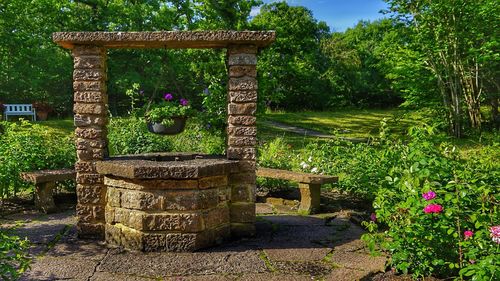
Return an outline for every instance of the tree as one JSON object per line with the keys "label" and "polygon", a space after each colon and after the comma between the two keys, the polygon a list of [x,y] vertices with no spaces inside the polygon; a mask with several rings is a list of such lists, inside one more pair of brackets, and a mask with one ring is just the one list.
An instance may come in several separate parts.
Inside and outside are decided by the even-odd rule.
{"label": "tree", "polygon": [[330,32],[325,22],[317,22],[314,18],[311,11],[303,7],[293,7],[284,2],[262,5],[260,14],[254,17],[251,23],[253,29],[262,30],[276,30],[276,41],[268,48],[262,51],[258,64],[260,98],[269,106],[282,107],[290,109],[319,108],[324,108],[330,92],[328,81],[321,76],[326,68],[319,46],[322,38]]}
{"label": "tree", "polygon": [[500,8],[496,0],[479,0],[475,1],[457,0],[442,1],[420,0],[386,0],[395,16],[411,28],[413,35],[411,48],[421,53],[426,67],[435,75],[444,106],[447,110],[452,134],[460,138],[463,133],[463,111],[467,113],[469,124],[472,128],[480,128],[482,121],[480,107],[485,97],[484,91],[489,88],[495,88],[495,75],[498,75],[498,41],[495,33],[499,30]]}

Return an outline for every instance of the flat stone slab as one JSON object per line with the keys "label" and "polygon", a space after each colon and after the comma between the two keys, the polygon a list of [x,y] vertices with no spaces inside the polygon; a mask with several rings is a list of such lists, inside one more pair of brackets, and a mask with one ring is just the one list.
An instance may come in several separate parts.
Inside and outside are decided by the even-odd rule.
{"label": "flat stone slab", "polygon": [[183,253],[142,253],[113,250],[101,263],[98,270],[122,274],[136,274],[140,276],[159,277],[197,275],[230,274],[253,273],[261,273],[267,271],[264,261],[260,259],[258,251],[249,249],[241,252],[209,252]]}
{"label": "flat stone slab", "polygon": [[237,44],[250,44],[259,47],[264,47],[274,42],[276,36],[274,31],[224,31],[166,31],[144,32],[55,32],[52,36],[53,41],[65,48],[72,49],[76,45],[91,45],[100,46],[108,48],[225,48],[230,45]]}
{"label": "flat stone slab", "polygon": [[109,175],[123,178],[134,179],[195,179],[208,176],[226,175],[231,171],[235,171],[238,166],[238,161],[233,161],[222,159],[197,159],[182,161],[160,161],[138,160],[123,160],[119,158],[96,162],[97,171],[102,175]]}
{"label": "flat stone slab", "polygon": [[276,169],[266,168],[257,168],[257,176],[261,177],[287,180],[294,181],[301,183],[319,184],[332,183],[338,182],[338,176],[329,176],[313,174]]}
{"label": "flat stone slab", "polygon": [[41,183],[61,181],[68,180],[75,180],[76,176],[76,171],[71,169],[61,169],[57,170],[43,170],[32,172],[27,172],[21,173],[21,178],[26,181],[31,182],[35,184]]}

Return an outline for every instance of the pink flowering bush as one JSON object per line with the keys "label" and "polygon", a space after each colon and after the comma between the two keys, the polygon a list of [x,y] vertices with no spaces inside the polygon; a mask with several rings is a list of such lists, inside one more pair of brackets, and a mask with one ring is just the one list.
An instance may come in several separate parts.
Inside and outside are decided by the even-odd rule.
{"label": "pink flowering bush", "polygon": [[[498,211],[500,200],[500,162],[500,150],[498,146],[487,147],[471,156],[465,161],[457,151],[445,145],[439,145],[431,128],[412,128],[409,133],[411,140],[407,145],[392,143],[386,148],[400,153],[400,162],[391,168],[384,181],[378,182],[381,186],[374,201],[374,206],[377,220],[364,223],[371,232],[362,237],[374,251],[377,247],[390,254],[390,266],[400,273],[410,273],[417,278],[433,275],[442,278],[457,277],[476,280],[500,280],[500,218]],[[381,232],[373,231],[378,228],[385,230]]]}

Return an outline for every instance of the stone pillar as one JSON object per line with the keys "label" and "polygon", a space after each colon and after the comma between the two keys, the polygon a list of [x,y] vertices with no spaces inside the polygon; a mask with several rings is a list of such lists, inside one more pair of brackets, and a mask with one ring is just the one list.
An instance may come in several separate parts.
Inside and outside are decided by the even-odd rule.
{"label": "stone pillar", "polygon": [[107,105],[108,101],[106,91],[106,49],[101,47],[82,45],[77,45],[72,51],[74,62],[73,84],[74,92],[74,123],[76,127],[75,134],[78,160],[75,164],[78,202],[76,207],[78,236],[82,238],[104,239],[104,214],[106,189],[103,183],[103,177],[97,173],[95,163],[97,161],[103,160],[107,154]]}
{"label": "stone pillar", "polygon": [[230,175],[229,182],[231,190],[231,204],[230,209],[231,231],[232,236],[237,237],[251,236],[255,234],[255,205],[256,183],[256,112],[257,100],[256,59],[257,47],[252,45],[230,45],[228,49],[229,90],[228,95],[228,132],[227,154],[228,160],[239,160],[239,171]]}

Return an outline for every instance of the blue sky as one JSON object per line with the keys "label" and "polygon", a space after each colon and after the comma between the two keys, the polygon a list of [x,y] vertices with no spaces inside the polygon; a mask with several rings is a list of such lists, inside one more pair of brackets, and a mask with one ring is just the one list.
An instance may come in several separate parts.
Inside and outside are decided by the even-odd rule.
{"label": "blue sky", "polygon": [[[379,11],[387,8],[387,4],[381,0],[287,0],[288,4],[294,6],[304,6],[311,10],[312,10],[314,17],[319,21],[325,21],[330,27],[332,31],[345,31],[345,28],[352,27],[360,20],[375,20],[385,17]],[[264,0],[265,3],[278,2],[282,0]],[[259,11],[258,7],[252,11],[252,16],[256,15]]]}

